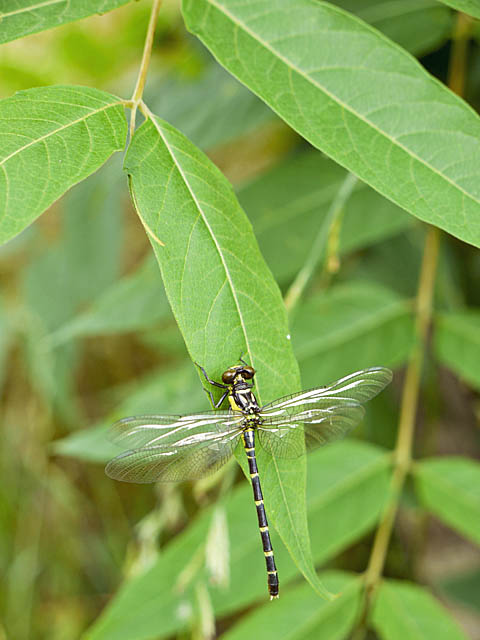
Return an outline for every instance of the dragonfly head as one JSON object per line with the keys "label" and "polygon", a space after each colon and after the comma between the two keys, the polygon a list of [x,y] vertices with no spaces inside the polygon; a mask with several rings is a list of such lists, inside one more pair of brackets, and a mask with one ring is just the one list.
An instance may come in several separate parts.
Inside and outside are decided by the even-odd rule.
{"label": "dragonfly head", "polygon": [[232,384],[240,379],[244,380],[248,380],[253,379],[255,373],[255,369],[250,366],[241,364],[243,365],[239,365],[231,367],[224,372],[222,376],[222,381],[226,384]]}

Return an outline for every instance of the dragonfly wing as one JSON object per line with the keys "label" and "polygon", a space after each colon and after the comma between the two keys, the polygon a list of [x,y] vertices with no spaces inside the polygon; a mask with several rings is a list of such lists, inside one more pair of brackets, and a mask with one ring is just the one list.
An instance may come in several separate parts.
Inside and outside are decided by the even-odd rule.
{"label": "dragonfly wing", "polygon": [[388,369],[379,367],[368,369],[351,374],[339,380],[328,386],[311,389],[286,396],[262,407],[260,414],[262,417],[281,420],[287,415],[293,416],[309,408],[326,408],[330,405],[339,406],[343,404],[362,403],[366,402],[379,393],[392,380],[392,372]]}
{"label": "dragonfly wing", "polygon": [[212,434],[202,433],[195,436],[186,436],[172,445],[155,445],[139,449],[127,451],[121,454],[108,463],[105,470],[108,476],[114,479],[126,482],[144,483],[157,482],[177,482],[201,478],[219,469],[231,456],[240,436],[241,429],[236,428],[231,430]]}
{"label": "dragonfly wing", "polygon": [[[262,447],[269,451],[272,455],[285,458],[295,458],[300,456],[305,452],[305,448],[311,450],[342,438],[361,421],[365,410],[361,405],[353,401],[334,404],[329,400],[323,408],[305,408],[300,412],[293,408],[286,412],[281,422],[278,417],[266,418],[258,428],[258,438]],[[305,446],[303,446],[302,434],[304,438]]]}
{"label": "dragonfly wing", "polygon": [[128,449],[137,449],[156,445],[164,447],[172,445],[186,438],[198,436],[202,434],[208,437],[234,428],[242,422],[243,418],[242,413],[237,413],[218,411],[212,411],[188,415],[151,415],[137,416],[121,419],[111,427],[110,440]]}

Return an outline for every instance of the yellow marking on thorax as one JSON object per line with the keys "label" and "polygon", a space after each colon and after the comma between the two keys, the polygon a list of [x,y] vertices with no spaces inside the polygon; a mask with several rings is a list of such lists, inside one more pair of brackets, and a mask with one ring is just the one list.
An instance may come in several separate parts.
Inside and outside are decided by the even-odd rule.
{"label": "yellow marking on thorax", "polygon": [[228,399],[231,406],[232,410],[237,411],[241,411],[240,407],[236,404],[235,400],[232,394],[229,394]]}

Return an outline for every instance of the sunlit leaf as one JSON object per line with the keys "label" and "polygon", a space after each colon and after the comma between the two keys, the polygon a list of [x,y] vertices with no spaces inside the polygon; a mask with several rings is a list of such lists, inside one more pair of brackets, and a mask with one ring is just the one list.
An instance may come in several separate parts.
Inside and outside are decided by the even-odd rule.
{"label": "sunlit leaf", "polygon": [[468,242],[480,246],[480,119],[470,107],[429,75],[409,54],[358,19],[329,4],[304,0],[257,0],[238,3],[234,0],[183,0],[183,11],[188,28],[200,38],[226,68],[258,95],[281,117],[310,142],[378,191],[419,218],[429,222]]}
{"label": "sunlit leaf", "polygon": [[433,640],[467,640],[465,635],[444,607],[425,589],[412,583],[384,580],[379,588],[372,619],[373,626],[383,640]]}
{"label": "sunlit leaf", "polygon": [[40,215],[47,207],[72,186],[99,168],[111,154],[123,148],[127,129],[123,106],[119,98],[98,90],[84,87],[58,86],[28,89],[0,102],[0,244],[13,237]]}
{"label": "sunlit leaf", "polygon": [[34,33],[55,27],[96,14],[102,14],[123,5],[127,4],[131,0],[77,0],[73,3],[69,0],[0,0],[0,20],[1,24],[0,37],[0,44]]}
{"label": "sunlit leaf", "polygon": [[[389,458],[385,451],[364,443],[345,441],[316,451],[308,456],[309,467],[307,496],[308,514],[311,521],[314,558],[316,563],[325,561],[357,539],[376,523],[389,493]],[[126,583],[94,625],[86,637],[90,640],[139,640],[153,637],[166,637],[188,626],[192,609],[193,585],[197,580],[208,580],[208,575],[199,556],[205,543],[212,516],[211,510],[205,511],[181,534],[168,545],[150,570]],[[210,584],[209,590],[217,617],[227,616],[252,604],[261,603],[267,599],[265,568],[255,511],[252,502],[251,488],[245,482],[230,495],[225,504],[230,542],[230,584],[227,590]],[[288,589],[288,583],[300,573],[273,529],[272,536],[280,578],[281,602]],[[183,593],[178,588],[180,577],[190,576],[192,582],[185,584]],[[323,601],[313,591],[317,609],[322,608]]]}
{"label": "sunlit leaf", "polygon": [[480,544],[480,464],[476,461],[463,458],[444,457],[435,459],[424,460],[415,465],[415,476],[417,489],[421,500],[425,507],[443,521],[476,543]]}
{"label": "sunlit leaf", "polygon": [[438,315],[435,322],[434,345],[437,358],[445,365],[466,381],[480,389],[480,309],[470,309],[464,311],[446,312]]}

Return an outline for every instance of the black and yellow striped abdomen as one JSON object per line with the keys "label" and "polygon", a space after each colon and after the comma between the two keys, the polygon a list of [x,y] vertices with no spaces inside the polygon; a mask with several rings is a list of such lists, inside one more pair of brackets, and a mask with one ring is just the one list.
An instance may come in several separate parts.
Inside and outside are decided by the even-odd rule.
{"label": "black and yellow striped abdomen", "polygon": [[247,427],[243,433],[242,437],[244,446],[248,461],[250,474],[252,485],[258,520],[266,563],[268,580],[268,587],[271,599],[278,598],[279,588],[278,574],[275,563],[273,551],[270,538],[268,525],[260,482],[255,453],[255,433],[254,428]]}

